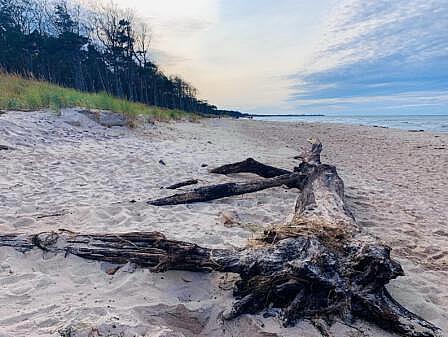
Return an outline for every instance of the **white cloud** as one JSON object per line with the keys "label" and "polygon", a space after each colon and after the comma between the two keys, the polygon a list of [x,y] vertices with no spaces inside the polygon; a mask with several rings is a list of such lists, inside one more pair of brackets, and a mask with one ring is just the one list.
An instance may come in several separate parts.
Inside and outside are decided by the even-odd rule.
{"label": "white cloud", "polygon": [[[306,67],[299,70],[296,77],[297,82],[295,94],[290,98],[300,106],[316,104],[320,106],[338,104],[373,106],[379,107],[382,101],[385,106],[396,103],[404,108],[403,99],[418,100],[427,98],[438,104],[439,110],[448,105],[444,94],[448,84],[448,3],[444,0],[378,0],[374,1],[354,0],[345,0],[339,4],[327,18],[327,26],[319,47]],[[438,90],[443,100],[434,95]],[[420,102],[409,104],[417,106]]]}
{"label": "white cloud", "polygon": [[441,90],[442,85],[447,86],[448,67],[448,3],[444,0],[378,0],[374,1],[356,0],[324,0],[316,2],[305,0],[259,0],[255,1],[241,0],[117,0],[122,7],[134,7],[139,15],[147,18],[153,29],[153,52],[162,69],[169,74],[179,74],[198,88],[201,96],[218,105],[253,111],[291,112],[295,107],[294,103],[330,99],[340,99],[340,104],[344,104],[345,98],[362,96],[380,99],[406,92]]}
{"label": "white cloud", "polygon": [[[285,77],[303,64],[306,54],[310,52],[312,43],[317,40],[317,32],[321,27],[317,18],[321,15],[323,5],[318,5],[302,0],[284,0],[280,2],[269,0],[252,1],[242,0],[196,0],[192,1],[174,0],[118,0],[121,6],[136,8],[140,16],[147,17],[153,31],[153,47],[156,58],[164,71],[170,74],[178,74],[198,88],[201,96],[218,105],[245,110],[266,106],[280,105],[289,96],[291,80]],[[322,4],[332,0],[323,0]]]}
{"label": "white cloud", "polygon": [[387,95],[370,95],[351,97],[344,97],[326,98],[299,100],[295,101],[301,106],[322,105],[331,105],[335,104],[339,105],[346,104],[368,104],[374,102],[382,102],[388,104],[403,104],[412,103],[413,106],[426,105],[448,104],[448,92],[444,91],[419,91],[415,92],[411,92]]}
{"label": "white cloud", "polygon": [[321,46],[316,52],[313,60],[309,65],[311,71],[321,70],[352,63],[385,57],[401,53],[404,57],[418,59],[446,55],[448,46],[447,42],[448,20],[448,3],[444,0],[378,0],[374,1],[354,0],[346,0],[339,3],[326,19],[327,23],[325,35],[321,42]]}
{"label": "white cloud", "polygon": [[192,1],[176,0],[116,0],[116,3],[122,7],[134,9],[140,14],[149,18],[155,18],[161,20],[170,20],[175,19],[180,21],[193,19],[201,21],[202,20],[206,21],[213,20],[218,17],[218,8],[219,2],[216,0],[196,0]]}

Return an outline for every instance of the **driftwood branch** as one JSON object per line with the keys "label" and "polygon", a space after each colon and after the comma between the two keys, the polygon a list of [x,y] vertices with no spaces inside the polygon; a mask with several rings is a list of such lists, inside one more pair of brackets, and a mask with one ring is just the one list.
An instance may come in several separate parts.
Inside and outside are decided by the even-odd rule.
{"label": "driftwood branch", "polygon": [[1,145],[0,143],[0,150],[13,150],[13,148],[9,146],[5,145]]}
{"label": "driftwood branch", "polygon": [[[284,185],[290,188],[300,188],[302,182],[304,177],[299,174],[286,170],[263,164],[251,158],[249,158],[243,161],[221,166],[211,170],[210,172],[218,174],[245,173],[253,173],[267,179],[259,180],[243,183],[226,183],[207,186],[194,189],[194,190],[158,199],[150,200],[146,203],[153,205],[160,206],[182,204],[209,201],[232,196],[256,192],[265,189]],[[166,188],[173,189],[188,185],[190,181],[187,181],[187,184],[183,183],[175,184]]]}
{"label": "driftwood branch", "polygon": [[293,159],[298,159],[302,160],[302,161],[313,165],[317,165],[321,163],[321,159],[320,156],[322,149],[322,145],[319,139],[317,138],[311,138],[307,140],[311,145],[311,150],[308,150],[304,151],[301,155],[293,157],[295,158]]}
{"label": "driftwood branch", "polygon": [[[87,259],[110,262],[116,264],[125,264],[129,262],[149,269],[155,272],[160,272],[172,269],[181,270],[206,271],[219,270],[217,263],[219,263],[219,250],[215,250],[212,258],[210,249],[200,247],[191,243],[167,239],[161,232],[139,232],[96,234],[83,234],[62,230],[57,232],[44,232],[33,235],[15,234],[0,234],[0,245],[13,247],[21,251],[27,251],[36,247],[48,252],[71,254]],[[223,250],[223,257],[227,256]]]}
{"label": "driftwood branch", "polygon": [[293,173],[290,171],[286,170],[263,164],[257,161],[252,158],[249,158],[240,162],[224,165],[211,170],[209,172],[219,174],[244,173],[253,173],[258,175],[264,178],[272,178],[278,176]]}
{"label": "driftwood branch", "polygon": [[187,180],[177,183],[173,184],[165,188],[168,189],[176,189],[187,186],[197,184],[198,182],[198,180],[196,179],[189,179],[191,180]]}
{"label": "driftwood branch", "polygon": [[283,185],[294,186],[299,187],[304,177],[298,173],[288,173],[288,174],[266,179],[243,183],[229,183],[219,184],[202,187],[197,188],[191,191],[176,194],[171,196],[158,199],[150,200],[146,203],[157,206],[182,204],[198,202],[209,201],[221,198],[232,196],[245,194]]}
{"label": "driftwood branch", "polygon": [[[400,264],[391,258],[389,247],[364,234],[345,205],[344,194],[344,185],[334,166],[320,163],[321,144],[315,141],[310,152],[301,158],[305,160],[296,168],[293,176],[301,186],[292,221],[282,226],[268,230],[251,245],[243,249],[210,249],[186,242],[170,240],[158,232],[140,232],[116,234],[81,234],[64,231],[60,232],[48,232],[32,235],[16,234],[0,235],[0,246],[9,246],[24,251],[39,248],[45,251],[73,254],[84,258],[122,264],[131,262],[156,272],[172,269],[177,270],[234,272],[241,276],[235,284],[234,291],[235,303],[223,313],[223,318],[231,319],[245,313],[255,313],[270,308],[280,308],[284,325],[291,325],[301,319],[307,319],[327,325],[340,319],[350,325],[355,318],[365,318],[384,328],[409,337],[431,337],[440,335],[440,329],[405,309],[390,296],[385,287],[389,281],[404,274]],[[263,180],[268,186],[274,182],[285,184],[292,174],[286,174]],[[183,193],[171,201],[194,200]],[[192,192],[196,199],[200,198],[203,188]]]}

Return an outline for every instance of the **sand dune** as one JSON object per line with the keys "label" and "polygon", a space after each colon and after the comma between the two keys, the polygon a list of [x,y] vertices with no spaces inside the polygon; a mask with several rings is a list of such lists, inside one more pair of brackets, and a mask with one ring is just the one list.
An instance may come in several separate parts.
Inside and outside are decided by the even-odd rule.
{"label": "sand dune", "polygon": [[[248,195],[223,199],[208,203],[162,207],[147,206],[144,200],[173,193],[160,187],[195,177],[202,184],[248,179],[249,175],[220,176],[207,173],[209,167],[253,157],[260,161],[287,168],[294,166],[293,157],[309,136],[318,136],[324,144],[324,160],[337,166],[347,186],[346,191],[350,206],[363,228],[392,246],[395,255],[405,267],[407,275],[389,285],[395,297],[410,309],[443,328],[448,334],[448,188],[448,136],[366,127],[320,124],[280,123],[219,119],[147,126],[132,130],[120,127],[105,128],[73,109],[66,109],[59,115],[49,112],[11,112],[0,116],[0,144],[14,147],[14,151],[0,151],[0,230],[4,232],[36,232],[60,228],[86,232],[146,230],[158,230],[170,237],[213,247],[244,246],[255,230],[271,224],[284,222],[292,210],[297,191],[275,188]],[[73,257],[47,256],[38,251],[24,254],[5,248],[0,248],[0,336],[98,335],[151,336],[319,336],[318,332],[306,321],[293,328],[283,328],[275,318],[265,319],[259,315],[245,316],[230,322],[221,322],[218,318],[221,311],[231,303],[232,275],[177,272],[154,274],[128,266],[111,275],[106,274],[107,266]],[[359,330],[337,324],[332,328],[335,336],[359,336]],[[368,336],[390,336],[363,321],[355,325]],[[223,222],[223,214],[235,218],[235,224]]]}

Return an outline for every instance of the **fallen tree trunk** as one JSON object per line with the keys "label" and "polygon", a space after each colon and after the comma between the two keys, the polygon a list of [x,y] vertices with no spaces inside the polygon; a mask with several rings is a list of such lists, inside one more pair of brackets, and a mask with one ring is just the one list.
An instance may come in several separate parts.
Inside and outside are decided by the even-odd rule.
{"label": "fallen tree trunk", "polygon": [[299,187],[304,177],[299,173],[289,173],[276,177],[244,183],[229,183],[219,184],[202,187],[197,188],[191,191],[185,192],[162,198],[147,201],[148,204],[158,206],[182,204],[198,202],[209,201],[221,198],[249,193],[284,185]]}
{"label": "fallen tree trunk", "polygon": [[229,164],[224,165],[211,170],[209,172],[219,174],[244,173],[253,173],[258,175],[264,178],[272,178],[278,176],[293,173],[290,171],[286,170],[263,164],[257,161],[252,158],[249,158],[240,162]]}
{"label": "fallen tree trunk", "polygon": [[[231,319],[245,313],[254,313],[273,308],[279,308],[285,325],[291,325],[301,319],[319,320],[319,331],[325,331],[324,325],[339,320],[348,324],[358,317],[369,320],[388,330],[410,337],[429,337],[441,335],[438,328],[404,308],[391,297],[384,286],[391,280],[404,274],[401,265],[390,258],[390,248],[362,233],[354,218],[345,205],[343,183],[334,166],[320,164],[321,144],[314,142],[311,152],[301,158],[306,159],[295,170],[296,178],[300,180],[301,190],[295,208],[294,217],[290,223],[267,231],[252,245],[240,250],[204,248],[191,243],[166,239],[161,233],[81,234],[64,231],[26,235],[20,234],[0,235],[0,245],[13,247],[25,251],[37,247],[45,251],[69,253],[85,258],[121,264],[131,262],[158,272],[170,269],[197,271],[215,271],[239,273],[240,279],[235,283],[234,294],[236,300],[231,308],[223,313],[223,318]],[[264,180],[284,179],[280,176]]]}

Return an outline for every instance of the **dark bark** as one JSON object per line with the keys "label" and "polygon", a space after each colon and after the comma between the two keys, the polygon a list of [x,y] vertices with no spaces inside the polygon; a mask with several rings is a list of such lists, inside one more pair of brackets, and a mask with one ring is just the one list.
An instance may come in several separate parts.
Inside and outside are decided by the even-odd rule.
{"label": "dark bark", "polygon": [[9,146],[3,145],[0,144],[0,150],[13,150],[13,148]]}
{"label": "dark bark", "polygon": [[198,180],[196,179],[192,179],[184,181],[177,183],[176,183],[165,188],[168,189],[175,189],[186,186],[193,185],[198,183]]}
{"label": "dark bark", "polygon": [[240,173],[253,173],[258,175],[264,178],[270,178],[286,174],[293,173],[290,171],[286,170],[263,164],[257,161],[252,158],[249,158],[240,162],[224,165],[211,170],[211,173],[223,174]]}
{"label": "dark bark", "polygon": [[299,173],[291,173],[271,178],[244,183],[227,183],[200,187],[188,192],[180,193],[170,196],[158,199],[150,200],[147,203],[151,205],[159,206],[191,203],[209,201],[221,198],[255,192],[269,188],[285,185],[299,187],[304,177]]}

